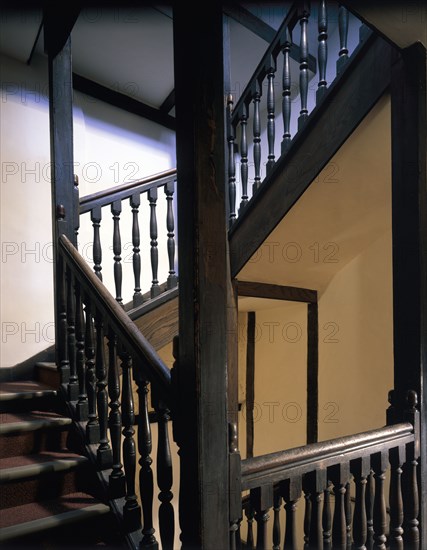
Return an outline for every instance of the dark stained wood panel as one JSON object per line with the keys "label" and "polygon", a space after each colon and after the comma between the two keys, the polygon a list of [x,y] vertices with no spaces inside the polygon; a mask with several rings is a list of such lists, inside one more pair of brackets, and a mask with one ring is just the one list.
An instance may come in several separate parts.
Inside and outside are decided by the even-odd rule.
{"label": "dark stained wood panel", "polygon": [[157,351],[172,341],[174,336],[178,335],[178,297],[176,297],[161,305],[138,318],[135,318],[134,321],[143,335]]}

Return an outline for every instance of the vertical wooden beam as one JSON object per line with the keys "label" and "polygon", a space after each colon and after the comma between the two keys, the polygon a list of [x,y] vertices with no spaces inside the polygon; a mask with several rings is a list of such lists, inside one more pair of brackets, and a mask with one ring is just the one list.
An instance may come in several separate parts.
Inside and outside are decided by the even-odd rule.
{"label": "vertical wooden beam", "polygon": [[54,254],[55,258],[54,269],[55,323],[56,331],[57,365],[59,360],[58,355],[59,335],[58,331],[59,323],[57,297],[57,279],[58,265],[57,242],[59,235],[64,234],[76,245],[75,219],[76,197],[74,186],[73,153],[72,79],[71,41],[70,33],[79,11],[74,8],[70,14],[65,8],[58,20],[58,8],[51,4],[44,11],[44,25],[45,47],[48,57],[49,89],[50,143],[51,168],[52,212],[52,225]]}
{"label": "vertical wooden beam", "polygon": [[177,402],[174,419],[174,436],[180,449],[180,517],[182,549],[194,548],[215,549],[228,547],[229,535],[227,408],[227,285],[227,264],[225,200],[224,100],[223,49],[223,18],[221,6],[212,0],[204,4],[204,19],[209,25],[188,24],[188,7],[184,4],[174,3],[174,42],[177,142],[177,167],[180,185],[178,196],[180,283],[179,288],[179,351],[174,379]]}
{"label": "vertical wooden beam", "polygon": [[394,386],[396,391],[398,408],[402,410],[406,391],[415,390],[419,397],[421,424],[420,496],[421,508],[420,520],[422,548],[427,546],[427,424],[426,420],[427,408],[427,202],[426,175],[426,49],[420,42],[396,54],[392,68],[391,98],[392,134],[392,224],[393,246],[393,298],[394,320]]}
{"label": "vertical wooden beam", "polygon": [[312,443],[317,442],[318,438],[318,303],[309,303],[307,307],[307,333],[308,337],[307,344],[307,443]]}
{"label": "vertical wooden beam", "polygon": [[255,342],[256,312],[248,312],[247,321],[247,348],[246,371],[246,450],[246,457],[249,458],[253,457],[254,449],[254,420],[255,386]]}

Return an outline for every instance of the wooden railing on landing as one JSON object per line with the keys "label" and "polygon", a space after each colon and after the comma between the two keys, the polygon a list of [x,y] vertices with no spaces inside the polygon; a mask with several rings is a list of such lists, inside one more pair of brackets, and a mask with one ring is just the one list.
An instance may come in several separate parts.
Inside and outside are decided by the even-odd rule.
{"label": "wooden railing on landing", "polygon": [[[390,392],[391,405],[387,412],[388,427],[248,459],[241,461],[237,446],[236,430],[232,427],[230,439],[230,479],[239,479],[242,491],[249,491],[249,498],[242,500],[240,494],[230,495],[230,548],[244,547],[251,550],[255,548],[254,519],[256,523],[256,550],[311,548],[321,550],[355,548],[359,549],[386,548],[418,550],[420,543],[418,525],[419,500],[417,478],[417,468],[419,456],[419,416],[416,392],[408,392],[406,407],[403,417],[404,422],[396,423],[396,408],[393,399],[394,392]],[[304,510],[303,533],[297,527],[297,504],[303,493],[305,503]],[[390,477],[389,500],[386,506],[385,483],[387,470]],[[283,503],[285,511],[285,533],[281,534],[281,507]],[[243,512],[247,521],[247,531],[241,537]],[[269,509],[273,509],[273,523],[269,523]],[[334,501],[333,514],[330,508]]]}
{"label": "wooden railing on landing", "polygon": [[[111,500],[119,499],[115,505],[128,533],[137,533],[141,526],[141,505],[143,513],[143,527],[140,536],[140,547],[155,548],[157,544],[153,526],[153,498],[154,486],[151,465],[152,440],[147,399],[150,385],[151,400],[157,414],[158,428],[157,470],[160,502],[159,525],[163,548],[172,548],[174,533],[172,498],[172,469],[168,430],[169,412],[171,405],[171,373],[123,309],[112,296],[69,240],[64,235],[59,238],[59,261],[58,266],[59,368],[62,385],[76,417],[85,433],[85,442],[93,452],[99,470],[103,472]],[[139,480],[140,498],[136,494],[135,484],[137,451],[134,435],[135,415],[132,378],[135,382],[139,400],[138,431]],[[108,361],[104,358],[108,347]]]}
{"label": "wooden railing on landing", "polygon": [[141,291],[141,258],[140,249],[141,239],[139,223],[139,211],[142,196],[146,195],[150,208],[149,234],[150,240],[150,256],[152,279],[150,293],[151,298],[157,297],[163,289],[159,283],[158,269],[159,265],[158,226],[156,209],[159,192],[163,187],[167,204],[166,208],[167,250],[169,271],[162,280],[166,282],[166,289],[171,289],[177,286],[177,276],[175,268],[175,225],[173,204],[176,185],[176,170],[170,170],[148,177],[142,180],[107,189],[80,199],[79,216],[90,213],[93,229],[92,255],[94,264],[93,268],[98,278],[102,280],[102,251],[100,231],[103,209],[109,207],[113,218],[113,234],[111,240],[113,247],[115,295],[118,303],[123,304],[122,289],[122,239],[120,225],[123,202],[129,200],[129,213],[132,217],[131,241],[133,247],[132,256],[134,283],[134,291],[131,307],[135,308],[143,303],[144,297]]}

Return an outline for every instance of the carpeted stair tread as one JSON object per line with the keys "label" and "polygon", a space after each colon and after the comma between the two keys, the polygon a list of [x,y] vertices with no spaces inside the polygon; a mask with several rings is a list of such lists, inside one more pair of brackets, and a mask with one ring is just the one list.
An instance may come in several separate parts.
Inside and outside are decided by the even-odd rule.
{"label": "carpeted stair tread", "polygon": [[58,497],[58,498],[45,501],[35,502],[1,510],[0,513],[0,542],[20,536],[24,536],[33,532],[56,527],[62,524],[64,525],[91,517],[109,513],[111,509],[91,495],[83,492],[77,492]]}
{"label": "carpeted stair tread", "polygon": [[53,396],[57,395],[57,391],[49,385],[40,382],[29,380],[24,381],[4,382],[0,383],[0,401],[5,401],[17,399],[30,399],[37,397]]}
{"label": "carpeted stair tread", "polygon": [[15,480],[22,480],[36,475],[69,470],[77,467],[88,462],[86,457],[65,450],[63,451],[47,451],[36,454],[24,455],[0,459],[0,482],[3,483]]}
{"label": "carpeted stair tread", "polygon": [[53,428],[70,425],[72,420],[57,413],[49,411],[31,411],[27,412],[6,412],[0,413],[0,434],[6,434],[25,431],[30,431]]}

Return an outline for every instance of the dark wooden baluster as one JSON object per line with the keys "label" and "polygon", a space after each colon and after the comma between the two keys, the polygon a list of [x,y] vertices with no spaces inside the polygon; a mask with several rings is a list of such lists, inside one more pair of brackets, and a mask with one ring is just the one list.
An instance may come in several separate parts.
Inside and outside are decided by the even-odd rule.
{"label": "dark wooden baluster", "polygon": [[345,504],[346,525],[347,533],[347,543],[350,547],[351,545],[351,535],[352,513],[352,506],[350,488],[350,482],[346,483]]}
{"label": "dark wooden baluster", "polygon": [[308,3],[304,3],[301,11],[300,20],[301,33],[300,44],[300,88],[301,106],[300,115],[298,119],[298,129],[301,129],[308,116],[307,102],[308,92],[308,57],[309,55],[307,29],[310,12]]}
{"label": "dark wooden baluster", "polygon": [[242,114],[240,119],[241,137],[240,147],[241,159],[241,166],[242,194],[240,206],[240,210],[244,208],[248,202],[248,149],[247,132],[248,110],[246,103],[243,103],[242,108]]}
{"label": "dark wooden baluster", "polygon": [[348,60],[348,53],[347,42],[348,36],[349,16],[349,12],[344,6],[340,6],[338,14],[338,21],[339,35],[340,45],[339,56],[337,62],[337,73],[341,72],[344,66]]}
{"label": "dark wooden baluster", "polygon": [[273,531],[273,550],[280,550],[281,537],[280,520],[280,513],[281,509],[282,497],[278,489],[275,489],[274,493],[273,508],[274,512]]}
{"label": "dark wooden baluster", "polygon": [[58,336],[58,344],[59,364],[60,380],[61,384],[66,384],[69,382],[70,370],[68,355],[68,342],[67,335],[68,331],[67,314],[67,297],[66,268],[64,260],[60,255],[58,263],[58,317],[59,321]]}
{"label": "dark wooden baluster", "polygon": [[158,195],[158,191],[157,187],[153,187],[147,192],[150,208],[150,244],[151,248],[150,251],[152,274],[151,299],[157,296],[160,294],[160,290],[158,278],[158,243],[157,241],[158,233],[156,211],[156,206]]}
{"label": "dark wooden baluster", "polygon": [[420,547],[420,540],[418,514],[419,516],[419,497],[417,477],[417,470],[419,454],[419,412],[417,409],[417,395],[415,391],[409,391],[407,396],[406,409],[404,415],[404,420],[412,423],[414,427],[414,442],[406,446],[406,461],[402,469],[403,506],[404,510],[403,535],[404,547],[413,550],[418,550]]}
{"label": "dark wooden baluster", "polygon": [[160,491],[159,496],[160,503],[159,514],[159,531],[163,550],[172,550],[173,548],[175,525],[174,511],[172,503],[173,495],[171,490],[173,481],[172,459],[169,438],[168,424],[170,419],[170,411],[163,401],[156,396],[153,391],[153,397],[152,402],[157,414],[158,424],[158,443],[156,464],[157,470],[157,483]]}
{"label": "dark wooden baluster", "polygon": [[308,478],[306,476],[303,480],[302,488],[303,486],[305,504],[304,515],[303,529],[304,533],[304,549],[308,549],[309,540],[310,536],[311,514],[312,509],[311,494],[311,488],[308,482]]}
{"label": "dark wooden baluster", "polygon": [[363,457],[350,462],[351,473],[354,475],[355,489],[355,502],[353,520],[353,532],[354,550],[366,550],[367,532],[366,496],[367,477],[370,475],[370,457]]}
{"label": "dark wooden baluster", "polygon": [[79,391],[76,361],[76,346],[75,323],[75,307],[74,278],[71,270],[67,267],[66,271],[67,287],[67,340],[68,354],[70,369],[70,373],[68,385],[68,398],[71,402],[77,400]]}
{"label": "dark wooden baluster", "polygon": [[267,68],[267,129],[268,151],[267,171],[267,175],[269,174],[275,162],[274,146],[275,138],[275,103],[274,84],[274,80],[276,69],[276,60],[271,56],[269,65]]}
{"label": "dark wooden baluster", "polygon": [[324,491],[327,484],[326,474],[326,470],[319,469],[307,475],[307,482],[310,488],[311,512],[311,516],[308,547],[313,549],[320,550],[324,550],[323,541],[322,514],[322,504]]}
{"label": "dark wooden baluster", "polygon": [[334,485],[335,504],[334,509],[332,535],[332,548],[338,550],[345,550],[347,546],[347,535],[345,507],[345,499],[346,487],[349,477],[349,463],[344,463],[331,467],[330,472],[330,478]]}
{"label": "dark wooden baluster", "polygon": [[285,40],[283,46],[283,52],[284,60],[283,65],[282,88],[282,112],[284,132],[281,147],[282,154],[289,149],[291,141],[290,125],[291,113],[291,82],[290,59],[290,51],[292,43],[292,38],[288,27],[286,28],[285,35]]}
{"label": "dark wooden baluster", "polygon": [[75,287],[76,307],[76,320],[75,324],[76,336],[76,364],[78,379],[78,388],[79,392],[78,397],[78,401],[76,407],[76,416],[79,421],[86,421],[88,417],[88,406],[86,390],[86,375],[85,352],[85,330],[83,312],[83,308],[80,284],[76,281]]}
{"label": "dark wooden baluster", "polygon": [[251,490],[250,495],[252,505],[255,512],[255,520],[257,523],[257,533],[256,550],[267,550],[268,546],[268,534],[267,525],[269,518],[268,510],[273,506],[273,485],[267,485],[262,487]]}
{"label": "dark wooden baluster", "polygon": [[141,375],[141,369],[134,369],[134,379],[136,383],[139,402],[138,431],[138,451],[140,456],[139,463],[140,467],[139,478],[139,484],[141,495],[141,499],[143,514],[143,526],[142,533],[143,537],[139,548],[157,548],[158,544],[154,535],[155,531],[153,524],[153,500],[154,490],[151,453],[152,449],[152,441],[151,430],[148,412],[148,381]]}
{"label": "dark wooden baluster", "polygon": [[140,240],[139,220],[138,220],[140,201],[140,193],[138,192],[130,196],[130,205],[132,209],[132,235],[133,255],[132,260],[133,264],[134,282],[135,285],[133,299],[133,306],[135,307],[143,303],[143,298],[141,292],[141,284],[140,280],[141,274]]}
{"label": "dark wooden baluster", "polygon": [[111,329],[108,336],[109,358],[108,381],[108,390],[110,401],[109,427],[111,440],[112,454],[112,470],[109,477],[109,486],[110,498],[114,499],[125,496],[125,479],[121,462],[121,437],[122,421],[120,411],[120,381],[117,357],[117,337]]}
{"label": "dark wooden baluster", "polygon": [[227,97],[227,132],[228,154],[228,180],[229,202],[229,226],[232,226],[236,219],[236,188],[235,165],[235,157],[234,128],[232,123],[233,103],[233,97],[230,93]]}
{"label": "dark wooden baluster", "polygon": [[366,497],[367,526],[367,549],[370,550],[373,546],[373,537],[374,533],[373,522],[373,514],[374,502],[375,488],[374,481],[373,472],[372,469],[367,478]]}
{"label": "dark wooden baluster", "polygon": [[328,54],[327,37],[328,39],[328,15],[326,3],[326,0],[320,0],[318,8],[318,57],[319,77],[318,88],[316,92],[316,101],[318,104],[325,93],[327,88],[326,73]]}
{"label": "dark wooden baluster", "polygon": [[141,509],[138,502],[135,490],[136,460],[136,449],[134,437],[135,432],[134,428],[135,420],[134,403],[131,380],[132,370],[132,357],[127,353],[121,354],[123,379],[122,386],[122,402],[121,406],[122,410],[123,434],[124,438],[123,443],[123,458],[126,483],[126,494],[123,514],[125,529],[130,532],[134,531],[140,528],[141,524]]}
{"label": "dark wooden baluster", "polygon": [[390,476],[390,489],[389,496],[390,518],[390,531],[389,538],[390,548],[393,550],[403,550],[404,546],[402,537],[403,533],[402,522],[403,524],[403,505],[401,481],[402,466],[405,461],[405,448],[401,446],[389,450],[389,458],[391,467]]}
{"label": "dark wooden baluster", "polygon": [[75,173],[73,176],[73,223],[75,238],[74,242],[78,244],[78,233],[80,224],[79,205],[79,178]]}
{"label": "dark wooden baluster", "polygon": [[255,173],[253,187],[253,194],[257,191],[261,183],[261,134],[260,111],[261,88],[258,79],[255,84],[255,89],[253,93],[253,106],[254,110],[253,125],[253,139],[254,147],[253,145],[254,167]]}
{"label": "dark wooden baluster", "polygon": [[[230,534],[230,550],[237,550],[240,546],[240,525],[242,513],[241,480],[240,482],[241,465],[240,454],[238,448],[238,434],[236,422],[229,422],[228,426],[229,454],[229,477],[230,481],[229,504]],[[235,489],[237,485],[238,490]]]}
{"label": "dark wooden baluster", "polygon": [[93,320],[91,309],[91,303],[87,302],[85,310],[86,317],[85,336],[86,373],[86,383],[88,402],[88,421],[86,425],[86,439],[89,444],[99,443],[99,426],[96,409],[96,384],[95,361],[95,340]]}
{"label": "dark wooden baluster", "polygon": [[104,326],[101,314],[97,313],[95,316],[96,340],[96,360],[95,364],[96,368],[97,388],[97,405],[100,434],[99,446],[97,450],[97,458],[100,469],[110,468],[112,463],[112,453],[109,443],[107,431],[108,425],[108,399],[106,387],[107,385],[107,371],[104,353]]}
{"label": "dark wooden baluster", "polygon": [[111,212],[113,215],[113,242],[114,264],[114,276],[116,296],[116,300],[121,306],[123,301],[122,296],[122,275],[121,252],[120,218],[120,214],[122,210],[122,205],[120,200],[113,202],[111,206]]}
{"label": "dark wooden baluster", "polygon": [[332,485],[330,481],[327,481],[327,486],[324,492],[324,503],[323,507],[322,518],[323,538],[324,550],[328,550],[331,548],[332,538],[332,525],[331,502],[331,496],[330,491]]}
{"label": "dark wooden baluster", "polygon": [[174,227],[175,229],[173,206],[173,197],[175,189],[175,181],[171,180],[165,186],[165,191],[167,203],[167,235],[168,239],[167,244],[169,267],[169,273],[167,281],[167,288],[171,289],[177,286],[177,278],[175,270],[175,242]]}
{"label": "dark wooden baluster", "polygon": [[284,550],[297,550],[299,546],[298,544],[296,520],[296,513],[298,500],[300,499],[302,491],[302,482],[301,477],[295,477],[287,480],[281,483],[280,487],[282,496],[285,502],[286,522],[284,544],[283,546]]}
{"label": "dark wooden baluster", "polygon": [[371,458],[371,463],[374,473],[375,489],[373,517],[374,539],[375,547],[384,550],[386,549],[386,537],[387,521],[385,499],[384,488],[385,474],[388,464],[388,459],[386,451],[374,454]]}
{"label": "dark wooden baluster", "polygon": [[246,509],[245,510],[245,515],[247,519],[247,538],[246,545],[247,549],[252,550],[254,550],[255,546],[254,534],[253,532],[254,512],[251,504],[249,503]]}
{"label": "dark wooden baluster", "polygon": [[101,207],[94,207],[91,212],[91,219],[93,226],[93,253],[92,251],[94,266],[94,271],[97,277],[102,281],[102,272],[101,274],[102,266],[101,267],[102,259],[102,250],[100,236],[100,225],[102,218],[102,212]]}

